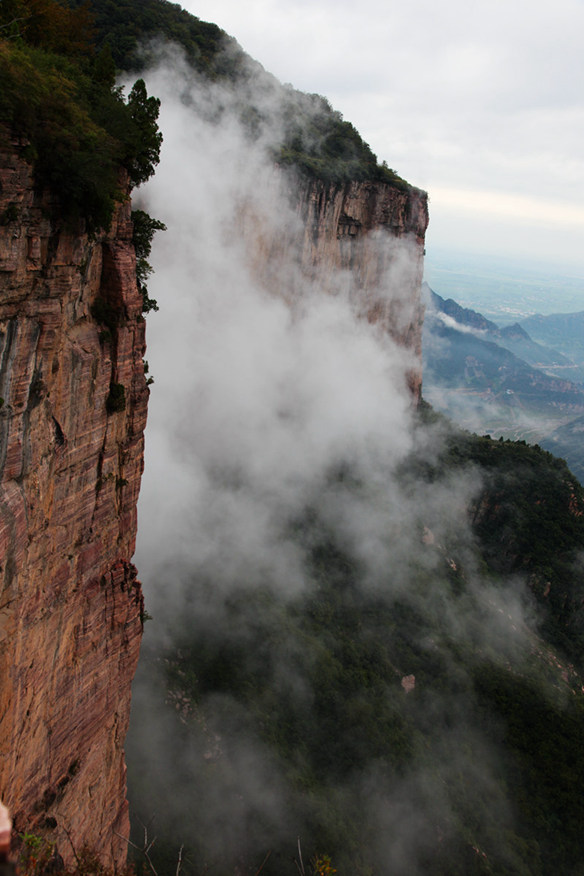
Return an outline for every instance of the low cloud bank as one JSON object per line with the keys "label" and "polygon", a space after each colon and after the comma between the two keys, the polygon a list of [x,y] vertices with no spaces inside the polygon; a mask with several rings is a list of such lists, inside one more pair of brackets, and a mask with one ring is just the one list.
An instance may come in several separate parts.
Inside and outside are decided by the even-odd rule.
{"label": "low cloud bank", "polygon": [[[497,749],[482,732],[466,658],[477,654],[501,662],[519,659],[531,636],[521,584],[486,585],[466,514],[481,485],[474,471],[431,478],[419,477],[420,460],[435,465],[442,442],[442,426],[416,432],[407,379],[411,356],[357,314],[348,276],[326,277],[327,289],[302,274],[292,249],[268,284],[259,278],[252,257],[255,229],[268,228],[287,240],[295,237],[298,220],[269,156],[279,131],[268,129],[253,143],[241,121],[241,95],[196,80],[181,67],[166,65],[148,75],[148,89],[162,98],[163,158],[155,179],[145,188],[141,205],[168,226],[155,240],[150,290],[161,306],[148,323],[148,361],[155,381],[151,398],[136,558],[153,621],[146,626],[145,659],[136,685],[129,755],[134,809],[145,819],[156,813],[162,828],[189,845],[195,872],[247,872],[273,850],[264,872],[295,872],[296,838],[301,833],[308,856],[336,849],[349,823],[363,834],[346,838],[351,872],[424,873],[450,846],[460,852],[459,820],[474,806],[485,836],[493,838],[509,815]],[[355,684],[341,677],[355,647]],[[400,297],[400,285],[393,277],[379,295]],[[269,116],[273,94],[254,96]],[[403,677],[414,677],[414,690],[406,694]],[[513,851],[503,847],[498,854],[512,862]]]}

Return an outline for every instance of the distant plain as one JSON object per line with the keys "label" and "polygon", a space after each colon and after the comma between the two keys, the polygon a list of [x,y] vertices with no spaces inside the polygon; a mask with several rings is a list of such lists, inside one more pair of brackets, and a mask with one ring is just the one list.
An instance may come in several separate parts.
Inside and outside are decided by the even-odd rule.
{"label": "distant plain", "polygon": [[462,306],[476,310],[502,327],[536,314],[569,313],[584,310],[584,272],[567,266],[539,263],[485,255],[462,254],[451,251],[430,249],[427,254],[425,262],[425,278],[432,289],[444,298],[452,298]]}

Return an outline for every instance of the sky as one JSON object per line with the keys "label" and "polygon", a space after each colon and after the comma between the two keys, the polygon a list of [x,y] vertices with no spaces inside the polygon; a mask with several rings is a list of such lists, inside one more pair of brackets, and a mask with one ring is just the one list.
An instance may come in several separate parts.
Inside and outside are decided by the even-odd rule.
{"label": "sky", "polygon": [[386,0],[258,0],[183,0],[182,6],[200,18],[218,24],[271,73],[302,91],[323,94],[360,132],[376,154],[410,182],[429,192],[431,222],[427,237],[427,255],[446,250],[516,257],[520,261],[549,263],[578,276],[584,275],[584,59],[584,0],[443,0],[410,0],[401,3]]}

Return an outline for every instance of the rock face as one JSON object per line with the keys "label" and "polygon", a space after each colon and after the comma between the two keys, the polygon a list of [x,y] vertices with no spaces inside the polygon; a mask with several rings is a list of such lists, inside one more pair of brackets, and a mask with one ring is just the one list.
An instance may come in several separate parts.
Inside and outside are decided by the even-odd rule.
{"label": "rock face", "polygon": [[427,193],[410,186],[395,186],[381,182],[353,182],[341,184],[327,184],[317,181],[299,183],[295,178],[289,185],[288,197],[297,222],[278,226],[278,221],[259,222],[257,212],[243,223],[257,272],[271,288],[278,288],[278,278],[285,264],[291,263],[290,250],[294,252],[304,282],[312,279],[331,294],[347,294],[359,315],[376,324],[411,354],[412,364],[408,373],[408,381],[415,400],[420,398],[422,379],[422,330],[424,311],[421,295],[425,233],[428,225]]}
{"label": "rock face", "polygon": [[129,199],[118,208],[110,232],[89,236],[82,227],[68,228],[48,218],[51,204],[34,194],[30,166],[20,157],[18,143],[0,150],[0,793],[14,818],[15,828],[48,832],[66,861],[85,844],[96,847],[106,864],[119,864],[125,859],[128,822],[123,745],[129,719],[130,687],[137,663],[142,629],[142,595],[131,560],[136,538],[136,508],[143,463],[143,440],[148,396],[143,359],[145,345],[140,293],[137,288]]}

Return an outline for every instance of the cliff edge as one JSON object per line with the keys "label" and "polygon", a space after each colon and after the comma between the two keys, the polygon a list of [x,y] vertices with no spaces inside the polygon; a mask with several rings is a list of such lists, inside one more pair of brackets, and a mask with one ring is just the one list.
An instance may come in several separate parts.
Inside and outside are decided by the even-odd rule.
{"label": "cliff edge", "polygon": [[32,173],[17,139],[0,146],[0,795],[13,814],[15,828],[46,831],[67,861],[83,845],[96,848],[105,863],[119,865],[125,860],[129,827],[123,746],[129,719],[131,684],[138,660],[143,618],[142,595],[131,560],[136,538],[136,507],[141,478],[148,392],[144,371],[145,333],[141,295],[137,287],[129,198],[116,208],[110,231],[89,235],[81,222],[71,228],[52,218],[50,199],[34,192]]}
{"label": "cliff edge", "polygon": [[291,173],[277,178],[276,185],[285,187],[296,222],[280,224],[261,219],[261,212],[244,208],[240,230],[249,245],[250,259],[255,273],[267,287],[284,294],[281,279],[289,263],[297,264],[300,269],[302,286],[307,278],[329,294],[347,294],[357,315],[375,324],[410,355],[411,363],[406,375],[409,388],[416,403],[420,401],[422,382],[422,333],[424,310],[421,292],[423,274],[424,240],[429,219],[427,193],[401,181],[399,185],[376,180],[331,183]]}
{"label": "cliff edge", "polygon": [[421,298],[421,287],[423,275],[424,239],[429,219],[426,193],[411,186],[397,187],[383,182],[365,181],[330,187],[318,182],[308,184],[299,210],[304,228],[302,251],[302,260],[306,269],[323,271],[332,278],[340,270],[350,271],[352,285],[351,292],[359,313],[370,322],[378,324],[398,344],[412,353],[416,363],[408,372],[408,382],[416,402],[421,398],[422,376],[422,334],[424,307]]}

